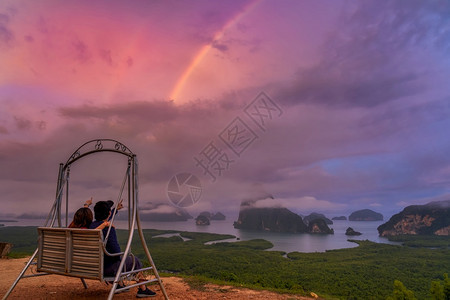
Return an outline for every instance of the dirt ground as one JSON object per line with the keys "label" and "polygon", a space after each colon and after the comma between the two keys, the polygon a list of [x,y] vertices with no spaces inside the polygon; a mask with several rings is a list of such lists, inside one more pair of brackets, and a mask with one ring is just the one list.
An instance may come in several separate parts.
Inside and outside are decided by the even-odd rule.
{"label": "dirt ground", "polygon": [[[89,289],[85,289],[80,280],[81,279],[55,275],[48,275],[22,279],[18,283],[8,299],[106,299],[111,286],[105,284],[94,280],[86,280]],[[273,299],[277,300],[298,299],[315,299],[300,296],[279,294],[267,291],[259,291],[234,287],[209,284],[200,289],[191,289],[189,285],[181,278],[175,277],[163,277],[163,283],[165,288],[170,299],[197,300],[218,299]],[[7,291],[27,262],[26,258],[22,259],[0,259],[0,297],[3,297]],[[137,286],[126,292],[114,295],[114,299],[136,299]],[[165,299],[158,285],[156,284],[149,287],[157,292],[157,296],[150,299]]]}

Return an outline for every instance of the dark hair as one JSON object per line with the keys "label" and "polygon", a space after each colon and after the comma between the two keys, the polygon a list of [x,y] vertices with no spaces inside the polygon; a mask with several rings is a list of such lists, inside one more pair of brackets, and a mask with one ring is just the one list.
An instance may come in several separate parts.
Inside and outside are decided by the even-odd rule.
{"label": "dark hair", "polygon": [[100,201],[95,204],[94,209],[95,218],[97,221],[101,221],[106,220],[109,216],[110,211],[110,207],[106,201]]}
{"label": "dark hair", "polygon": [[69,226],[69,228],[89,228],[89,227],[93,220],[93,216],[91,210],[88,208],[83,207],[83,208],[78,209],[74,215],[73,221],[72,222]]}
{"label": "dark hair", "polygon": [[114,201],[110,200],[106,200],[108,201],[105,201],[108,205],[110,209],[114,207]]}

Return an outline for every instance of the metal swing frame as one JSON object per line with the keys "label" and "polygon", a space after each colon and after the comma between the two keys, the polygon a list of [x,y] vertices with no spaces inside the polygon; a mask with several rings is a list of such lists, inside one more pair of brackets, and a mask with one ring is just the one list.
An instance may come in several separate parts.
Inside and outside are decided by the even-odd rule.
{"label": "metal swing frame", "polygon": [[[169,299],[161,279],[148,249],[141,226],[138,210],[138,164],[136,155],[125,145],[115,140],[109,139],[97,139],[86,142],[71,155],[65,164],[61,163],[59,167],[56,197],[45,223],[44,227],[38,227],[39,240],[37,248],[17,278],[2,299],[6,300],[19,281],[23,278],[55,274],[80,278],[85,288],[88,288],[84,278],[95,279],[105,282],[113,282],[112,286],[107,299],[112,299],[115,293],[136,286],[153,282],[157,282],[166,300]],[[126,247],[123,252],[114,254],[108,253],[105,247],[114,219],[114,213],[105,238],[99,229],[91,230],[68,228],[68,203],[70,166],[83,157],[100,152],[109,152],[121,154],[128,158],[128,166],[116,205],[116,212],[118,203],[121,198],[126,182],[128,189],[128,227],[129,233]],[[123,271],[127,256],[131,255],[131,245],[136,226],[137,227],[142,246],[151,267]],[[113,277],[108,278],[103,276],[103,255],[116,256],[122,255],[121,262],[117,274]],[[118,289],[117,285],[122,279],[144,271],[153,270],[154,279],[144,281]],[[65,196],[65,227],[62,227],[61,216],[61,211],[63,204],[63,194],[64,186],[66,191]],[[37,274],[25,275],[26,270],[32,265],[37,265]],[[33,261],[38,256],[37,263]]]}

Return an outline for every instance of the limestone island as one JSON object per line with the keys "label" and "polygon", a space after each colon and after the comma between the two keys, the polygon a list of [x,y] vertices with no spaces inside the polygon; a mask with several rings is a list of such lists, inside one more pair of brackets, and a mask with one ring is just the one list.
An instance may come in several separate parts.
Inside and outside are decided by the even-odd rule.
{"label": "limestone island", "polygon": [[345,235],[352,236],[358,236],[362,234],[361,232],[355,231],[352,227],[348,227],[346,230],[346,231]]}
{"label": "limestone island", "polygon": [[206,217],[210,220],[225,220],[226,218],[226,216],[220,212],[215,213],[207,212],[209,211],[204,211],[199,214],[200,215],[202,215]]}
{"label": "limestone island", "polygon": [[[186,210],[180,208],[176,208],[168,205],[162,204],[157,204],[155,205],[151,204],[149,208],[141,209],[140,216],[141,220],[146,221],[166,222],[179,221],[186,221],[193,218]],[[123,218],[126,214],[118,214],[118,219]]]}
{"label": "limestone island", "polygon": [[321,219],[325,221],[325,223],[330,225],[333,224],[333,221],[329,219],[324,215],[319,213],[314,212],[309,215],[304,217],[303,220],[306,223],[308,223],[316,219]]}
{"label": "limestone island", "polygon": [[399,213],[392,216],[389,221],[381,225],[377,228],[380,236],[411,235],[437,235],[450,236],[450,200],[433,202],[423,205],[412,205],[405,208]]}
{"label": "limestone island", "polygon": [[196,225],[204,226],[209,225],[210,225],[210,220],[207,216],[200,214],[195,220]]}
{"label": "limestone island", "polygon": [[348,221],[382,221],[383,219],[383,215],[372,210],[368,209],[362,209],[364,210],[359,210],[352,213],[351,214],[348,219],[350,220]]}
{"label": "limestone island", "polygon": [[234,222],[233,226],[237,229],[286,233],[307,233],[332,234],[333,230],[329,228],[325,221],[325,220],[319,218],[309,221],[307,226],[303,220],[302,217],[286,208],[280,207],[258,207],[258,200],[246,200],[241,203],[238,220]]}

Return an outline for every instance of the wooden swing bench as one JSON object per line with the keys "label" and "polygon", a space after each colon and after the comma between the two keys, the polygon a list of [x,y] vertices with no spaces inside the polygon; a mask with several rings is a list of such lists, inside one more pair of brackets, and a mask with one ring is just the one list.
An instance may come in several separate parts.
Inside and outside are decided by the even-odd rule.
{"label": "wooden swing bench", "polygon": [[[83,285],[87,288],[84,279],[92,279],[110,283],[115,281],[115,277],[106,277],[103,275],[104,267],[104,255],[116,256],[123,255],[123,252],[112,255],[107,252],[104,246],[102,230],[96,229],[62,228],[46,227],[38,227],[38,248],[37,271],[49,274],[55,274],[81,278]],[[120,273],[122,277],[130,275],[142,271],[151,270],[152,266],[136,270],[129,270]],[[139,283],[144,284],[158,281],[158,278]],[[139,284],[133,284],[124,288],[126,289]],[[117,292],[123,290],[121,289],[116,289]]]}
{"label": "wooden swing bench", "polygon": [[101,229],[92,229],[92,230],[73,228],[60,228],[38,227],[38,248],[37,271],[42,272],[69,276],[104,281],[103,274],[103,258],[104,254],[103,247],[103,235]]}

